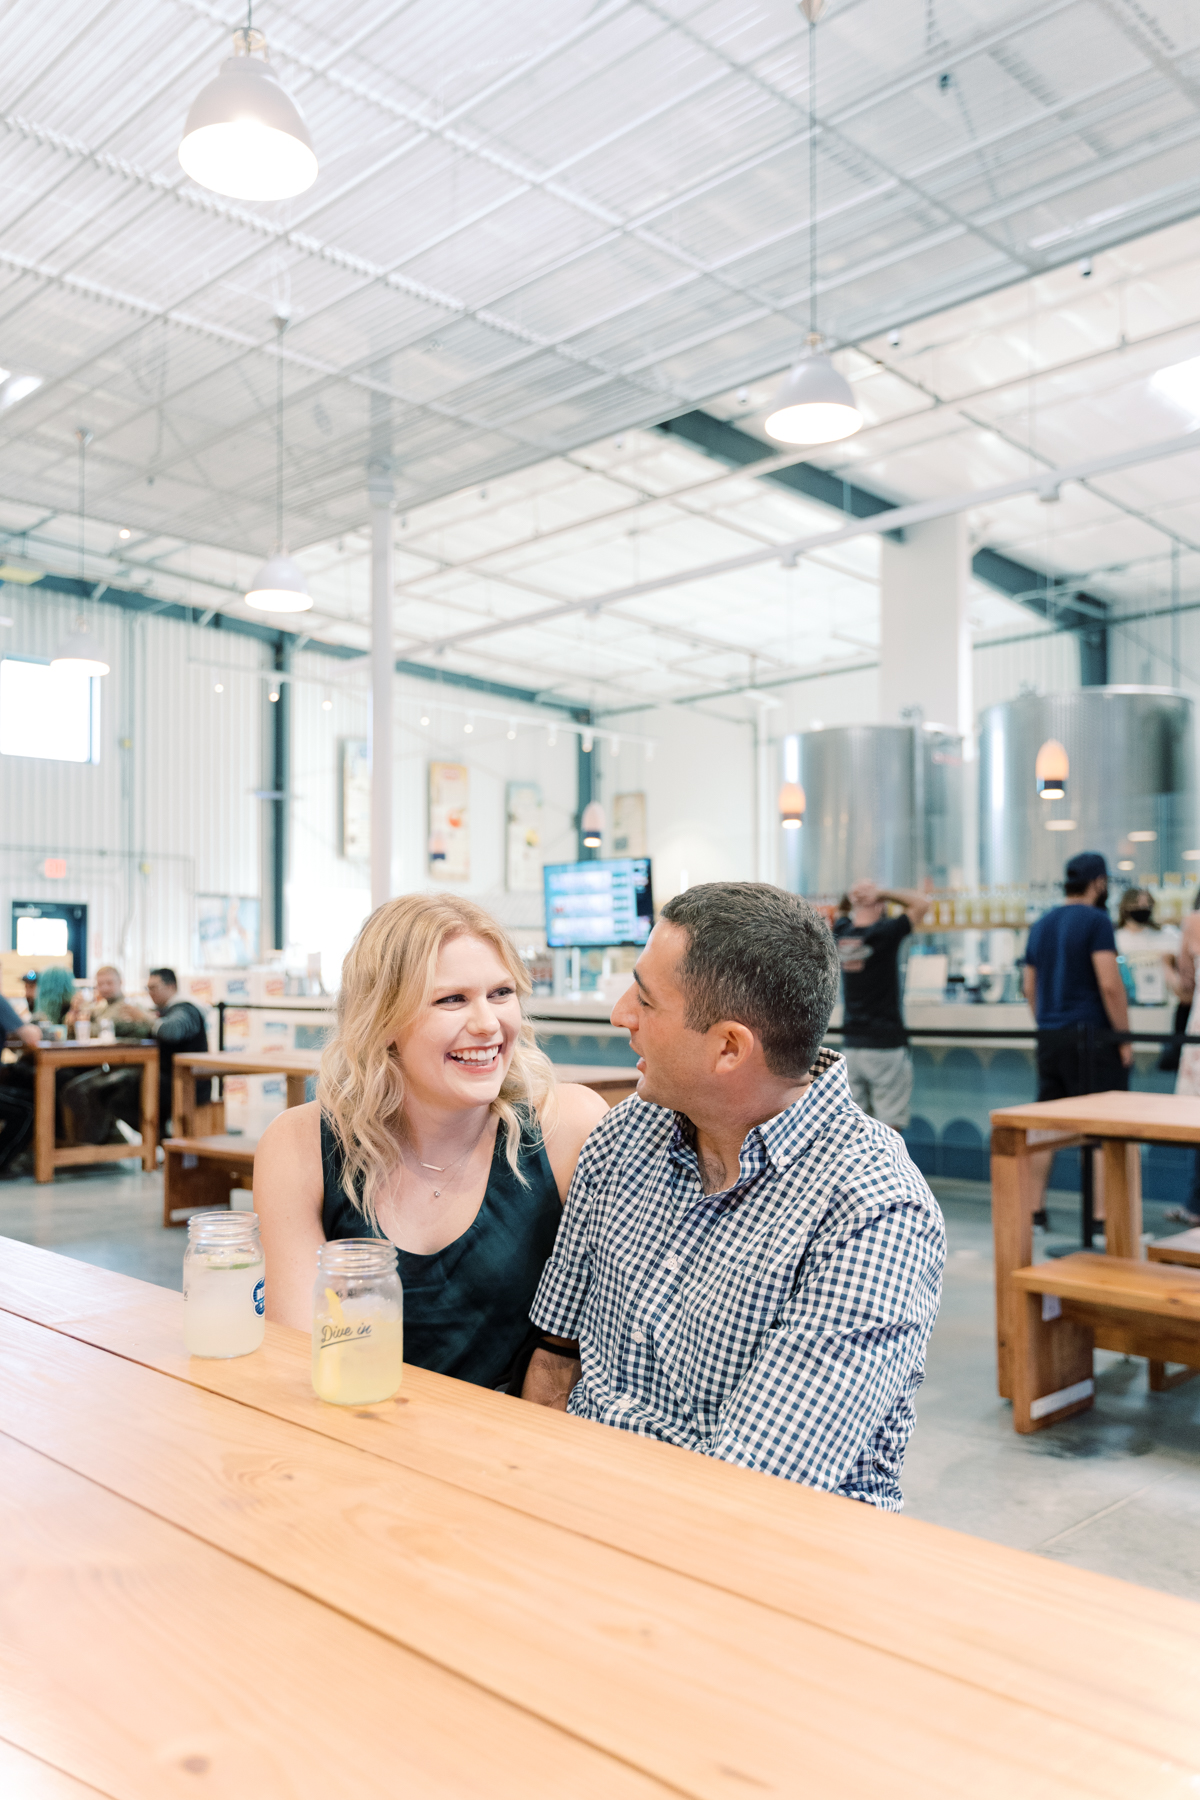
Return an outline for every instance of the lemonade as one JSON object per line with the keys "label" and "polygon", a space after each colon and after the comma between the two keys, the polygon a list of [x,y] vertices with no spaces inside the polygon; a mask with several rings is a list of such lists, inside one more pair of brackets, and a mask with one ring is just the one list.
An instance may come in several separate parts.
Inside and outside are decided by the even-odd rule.
{"label": "lemonade", "polygon": [[195,1214],[189,1221],[189,1236],[183,1272],[185,1346],[190,1355],[215,1358],[241,1357],[260,1348],[265,1330],[265,1267],[256,1214],[224,1211]]}
{"label": "lemonade", "polygon": [[373,1297],[340,1302],[336,1314],[332,1308],[314,1316],[312,1347],[312,1376],[314,1391],[324,1401],[344,1405],[372,1404],[392,1397],[401,1385],[403,1369],[403,1325],[394,1311]]}
{"label": "lemonade", "polygon": [[403,1306],[395,1246],[384,1239],[330,1240],[320,1247],[313,1305],[312,1380],[315,1394],[326,1402],[347,1406],[375,1404],[391,1398],[401,1385],[403,1374]]}

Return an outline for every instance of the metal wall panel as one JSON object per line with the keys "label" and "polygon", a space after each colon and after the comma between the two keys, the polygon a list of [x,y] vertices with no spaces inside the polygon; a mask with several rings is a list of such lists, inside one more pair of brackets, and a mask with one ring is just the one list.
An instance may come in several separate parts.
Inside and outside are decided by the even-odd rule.
{"label": "metal wall panel", "polygon": [[[89,905],[89,967],[116,960],[131,981],[143,979],[148,967],[163,962],[188,967],[194,957],[195,893],[260,893],[257,787],[261,786],[261,725],[257,714],[261,645],[178,623],[77,602],[32,588],[5,585],[0,610],[14,622],[0,633],[0,654],[47,658],[81,612],[108,655],[112,672],[100,682],[99,761],[87,766],[37,758],[0,756],[0,936],[8,946],[13,898],[84,901]],[[67,878],[50,881],[40,872],[47,857],[65,858]]]}

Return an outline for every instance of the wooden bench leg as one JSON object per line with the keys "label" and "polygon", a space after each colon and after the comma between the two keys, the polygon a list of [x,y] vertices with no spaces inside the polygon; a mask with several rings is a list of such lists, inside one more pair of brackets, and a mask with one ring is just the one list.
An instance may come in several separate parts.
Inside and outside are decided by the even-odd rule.
{"label": "wooden bench leg", "polygon": [[1168,1375],[1166,1362],[1150,1359],[1148,1363],[1148,1385],[1151,1392],[1165,1392],[1184,1384],[1200,1373],[1200,1369],[1192,1367],[1184,1367],[1177,1369],[1175,1373]]}
{"label": "wooden bench leg", "polygon": [[1092,1406],[1094,1398],[1093,1361],[1093,1334],[1091,1329],[1061,1316],[1060,1303],[1053,1297],[1013,1290],[1010,1313],[1014,1326],[1011,1359],[1013,1422],[1017,1433],[1027,1434],[1044,1429]]}
{"label": "wooden bench leg", "polygon": [[240,1184],[237,1177],[224,1165],[211,1163],[193,1154],[167,1151],[164,1174],[164,1210],[163,1223],[165,1227],[181,1227],[187,1224],[186,1218],[173,1218],[175,1212],[185,1210],[217,1210],[230,1208],[230,1189]]}

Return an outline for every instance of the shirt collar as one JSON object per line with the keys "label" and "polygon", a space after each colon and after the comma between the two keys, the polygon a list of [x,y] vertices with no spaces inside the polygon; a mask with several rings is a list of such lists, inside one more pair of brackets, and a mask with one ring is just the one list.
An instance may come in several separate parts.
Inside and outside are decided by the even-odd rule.
{"label": "shirt collar", "polygon": [[[809,1085],[795,1102],[773,1117],[749,1129],[739,1157],[739,1174],[734,1186],[760,1172],[765,1161],[778,1173],[795,1160],[815,1139],[834,1114],[852,1102],[843,1055],[835,1051],[822,1048],[814,1062]],[[698,1173],[694,1124],[683,1114],[677,1112],[668,1151],[672,1160]]]}

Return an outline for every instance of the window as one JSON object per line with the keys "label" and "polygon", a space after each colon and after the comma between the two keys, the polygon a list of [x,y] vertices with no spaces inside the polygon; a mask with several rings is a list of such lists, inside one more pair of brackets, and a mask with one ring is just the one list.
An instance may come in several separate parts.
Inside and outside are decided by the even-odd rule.
{"label": "window", "polygon": [[69,670],[55,670],[44,660],[7,657],[0,660],[0,754],[37,757],[83,763],[99,761],[99,679]]}
{"label": "window", "polygon": [[16,950],[19,957],[44,956],[61,956],[68,952],[68,924],[66,918],[37,918],[22,916],[15,920]]}

